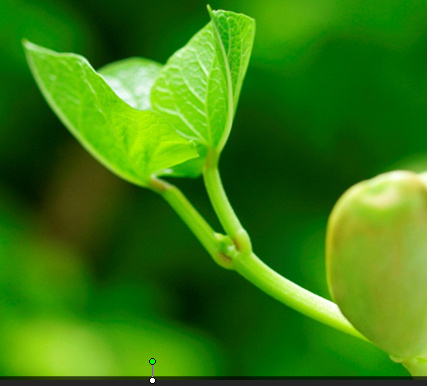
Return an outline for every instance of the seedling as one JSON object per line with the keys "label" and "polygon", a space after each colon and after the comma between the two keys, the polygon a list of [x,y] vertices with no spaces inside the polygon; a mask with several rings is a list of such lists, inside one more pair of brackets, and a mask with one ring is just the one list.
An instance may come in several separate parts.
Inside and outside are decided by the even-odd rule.
{"label": "seedling", "polygon": [[[422,238],[427,228],[427,184],[415,175],[382,175],[382,188],[374,187],[367,193],[372,199],[369,205],[359,204],[366,201],[366,189],[353,188],[342,197],[333,212],[328,227],[328,284],[339,305],[316,295],[281,276],[261,261],[253,251],[250,238],[230,204],[220,178],[219,159],[229,136],[252,49],[256,24],[251,17],[222,10],[213,11],[208,7],[211,20],[163,65],[148,59],[131,58],[115,62],[95,71],[86,59],[73,53],[58,53],[24,40],[27,58],[33,74],[44,97],[62,122],[88,152],[111,171],[128,182],[151,190],[161,195],[184,221],[216,263],[224,268],[235,271],[277,300],[314,319],[360,339],[372,341],[406,366],[415,375],[427,375],[427,337],[427,295],[424,288],[419,288],[426,273],[426,243]],[[210,200],[223,229],[222,233],[215,232],[179,189],[163,177],[195,177],[202,176]],[[398,297],[397,322],[390,323],[393,303],[390,294]],[[390,254],[388,249],[397,239],[401,249]],[[388,278],[380,285],[384,268]],[[370,230],[383,236],[375,239]],[[412,284],[411,279],[416,273],[416,280]],[[358,330],[344,317],[344,313]],[[381,190],[383,195],[374,197]]]}

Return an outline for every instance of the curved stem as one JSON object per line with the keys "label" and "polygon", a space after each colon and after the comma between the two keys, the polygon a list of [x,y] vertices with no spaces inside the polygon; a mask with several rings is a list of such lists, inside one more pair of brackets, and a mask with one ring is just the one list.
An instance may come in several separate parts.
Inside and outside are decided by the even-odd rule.
{"label": "curved stem", "polygon": [[336,304],[313,293],[301,287],[280,275],[265,264],[253,253],[249,237],[236,215],[226,195],[220,176],[218,168],[218,158],[212,151],[208,156],[203,175],[207,191],[215,211],[224,229],[234,242],[238,253],[234,254],[232,261],[234,269],[249,281],[268,294],[286,305],[310,317],[334,328],[363,340],[368,340],[354,328],[342,314]]}
{"label": "curved stem", "polygon": [[233,260],[234,269],[254,285],[274,298],[299,312],[316,320],[348,334],[367,341],[367,339],[354,328],[341,313],[336,304],[313,293],[301,287],[280,275],[269,267],[259,259],[253,252],[252,254],[238,257]]}
{"label": "curved stem", "polygon": [[151,180],[151,189],[162,195],[182,219],[217,263],[225,268],[234,269],[256,286],[277,300],[298,311],[314,319],[341,331],[366,341],[364,336],[354,329],[341,313],[334,303],[315,294],[301,287],[280,275],[265,264],[247,248],[248,244],[244,245],[243,251],[238,249],[236,238],[240,241],[245,240],[240,238],[244,230],[231,207],[224,190],[217,170],[209,170],[206,180],[209,182],[210,196],[213,200],[214,207],[225,229],[234,236],[234,246],[229,237],[215,233],[209,225],[186,198],[178,188],[164,181],[156,179]]}
{"label": "curved stem", "polygon": [[249,253],[252,251],[251,243],[248,234],[241,224],[232,207],[228,199],[222,184],[218,168],[218,156],[213,150],[208,153],[207,159],[203,173],[204,181],[209,198],[221,224],[223,227],[226,233],[233,241],[238,251]]}
{"label": "curved stem", "polygon": [[170,184],[162,180],[158,179],[152,178],[150,188],[161,195],[169,204],[187,225],[216,263],[225,268],[232,269],[232,264],[231,259],[227,256],[225,252],[230,243],[226,236],[216,233],[176,186]]}

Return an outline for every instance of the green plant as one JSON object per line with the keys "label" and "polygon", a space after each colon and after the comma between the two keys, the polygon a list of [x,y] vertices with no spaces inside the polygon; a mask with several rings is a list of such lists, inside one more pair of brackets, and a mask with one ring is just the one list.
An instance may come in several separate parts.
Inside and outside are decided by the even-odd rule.
{"label": "green plant", "polygon": [[[415,375],[425,374],[423,346],[409,353],[394,350],[395,344],[390,346],[364,326],[372,321],[366,310],[352,312],[352,308],[357,301],[347,294],[337,282],[347,275],[349,284],[363,285],[363,275],[359,278],[352,275],[354,265],[359,264],[353,251],[366,252],[358,245],[364,234],[350,230],[345,241],[346,246],[356,245],[343,266],[341,256],[347,256],[346,251],[334,250],[335,241],[343,239],[340,233],[341,219],[353,210],[353,204],[341,205],[349,193],[337,203],[339,208],[333,211],[328,229],[328,275],[330,288],[339,306],[300,287],[269,268],[253,252],[250,237],[240,222],[228,200],[222,184],[218,167],[220,156],[229,136],[243,81],[249,62],[255,31],[254,20],[244,15],[222,10],[213,11],[209,8],[211,21],[163,65],[147,59],[131,58],[112,63],[96,72],[83,57],[70,53],[58,53],[25,41],[24,45],[31,70],[46,100],[67,128],[96,159],[118,176],[134,184],[150,189],[163,197],[183,220],[205,248],[216,263],[227,269],[234,270],[271,296],[300,312],[334,328],[364,340],[371,340],[405,365]],[[202,175],[210,201],[225,233],[216,233],[176,186],[162,177],[197,177]],[[408,301],[402,301],[399,316],[405,316]],[[374,218],[378,218],[378,205],[368,209]],[[360,332],[341,314],[340,308]],[[377,248],[368,255],[367,263]],[[384,253],[383,261],[387,261],[388,254]],[[391,177],[391,186],[397,182]],[[357,220],[363,224],[363,216]],[[387,219],[382,225],[389,224]]]}

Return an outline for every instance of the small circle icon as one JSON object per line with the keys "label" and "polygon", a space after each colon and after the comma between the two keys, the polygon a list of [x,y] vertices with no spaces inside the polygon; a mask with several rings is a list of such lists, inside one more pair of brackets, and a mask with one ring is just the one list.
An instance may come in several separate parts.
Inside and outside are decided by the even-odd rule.
{"label": "small circle icon", "polygon": [[152,357],[149,361],[150,364],[153,365],[156,363],[156,360],[153,358]]}
{"label": "small circle icon", "polygon": [[155,382],[155,378],[153,377],[151,378],[150,379],[150,383],[154,383]]}

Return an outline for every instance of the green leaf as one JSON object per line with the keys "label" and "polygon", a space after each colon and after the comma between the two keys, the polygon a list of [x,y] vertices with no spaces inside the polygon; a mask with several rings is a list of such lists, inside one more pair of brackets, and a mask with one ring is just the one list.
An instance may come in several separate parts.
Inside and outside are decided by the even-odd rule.
{"label": "green leaf", "polygon": [[198,157],[189,160],[181,164],[175,166],[169,169],[168,176],[175,177],[189,177],[194,178],[199,177],[201,173],[205,164],[207,153],[207,148],[197,143],[196,151],[197,149]]}
{"label": "green leaf", "polygon": [[[98,70],[98,71],[120,98],[136,109],[145,110],[151,109],[151,100],[150,102],[151,89],[162,66],[160,63],[142,58],[129,58],[109,64]],[[205,161],[206,149],[198,144],[197,149],[199,157],[190,160],[169,169],[163,173],[173,177],[197,177],[202,169]]]}
{"label": "green leaf", "polygon": [[107,65],[98,70],[98,71],[118,96],[128,104],[136,109],[143,110],[151,109],[150,95],[152,86],[162,67],[160,63],[147,59],[134,57],[118,61]]}
{"label": "green leaf", "polygon": [[161,70],[153,86],[151,96],[152,105],[154,110],[160,112],[170,120],[181,134],[207,148],[213,148],[220,152],[223,148],[230,132],[235,111],[243,81],[249,61],[252,48],[255,30],[254,20],[244,15],[222,10],[210,11],[211,21],[190,40],[187,45],[175,53]]}
{"label": "green leaf", "polygon": [[58,53],[26,41],[24,44],[28,61],[34,76],[43,94],[51,107],[66,127],[95,158],[114,173],[128,181],[146,187],[152,174],[168,174],[171,167],[198,156],[194,144],[181,137],[170,123],[161,115],[153,111],[144,111],[136,110],[120,99],[104,79],[90,65],[84,57],[70,53]]}

